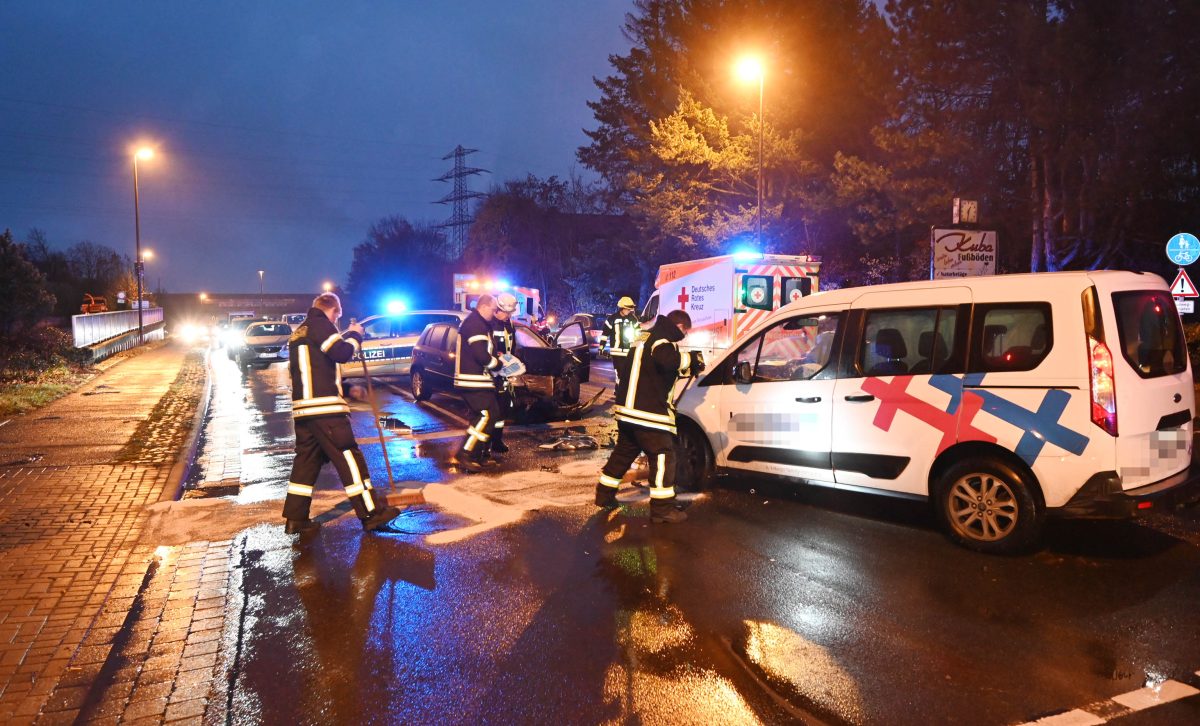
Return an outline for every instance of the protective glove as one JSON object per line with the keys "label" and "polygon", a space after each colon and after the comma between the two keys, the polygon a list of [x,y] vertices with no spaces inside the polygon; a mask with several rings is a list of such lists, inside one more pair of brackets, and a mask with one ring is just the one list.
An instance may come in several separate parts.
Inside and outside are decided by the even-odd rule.
{"label": "protective glove", "polygon": [[698,376],[705,368],[705,362],[702,353],[699,351],[689,351],[690,361],[690,372],[692,376]]}

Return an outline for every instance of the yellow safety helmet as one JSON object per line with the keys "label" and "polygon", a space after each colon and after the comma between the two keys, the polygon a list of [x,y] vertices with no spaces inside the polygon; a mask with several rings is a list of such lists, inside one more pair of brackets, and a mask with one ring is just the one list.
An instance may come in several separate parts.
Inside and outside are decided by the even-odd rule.
{"label": "yellow safety helmet", "polygon": [[627,308],[632,309],[636,307],[636,305],[632,298],[628,296],[622,296],[618,302],[618,308]]}

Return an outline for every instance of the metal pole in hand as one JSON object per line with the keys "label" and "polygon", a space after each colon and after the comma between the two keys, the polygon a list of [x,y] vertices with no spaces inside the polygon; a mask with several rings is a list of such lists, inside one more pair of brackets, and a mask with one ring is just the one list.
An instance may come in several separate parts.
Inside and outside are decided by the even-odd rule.
{"label": "metal pole in hand", "polygon": [[386,443],[380,421],[380,417],[376,402],[374,398],[372,380],[366,363],[365,356],[359,360],[362,365],[363,373],[367,383],[368,392],[368,396],[379,438],[382,449],[388,476],[389,489],[395,494],[395,486]]}

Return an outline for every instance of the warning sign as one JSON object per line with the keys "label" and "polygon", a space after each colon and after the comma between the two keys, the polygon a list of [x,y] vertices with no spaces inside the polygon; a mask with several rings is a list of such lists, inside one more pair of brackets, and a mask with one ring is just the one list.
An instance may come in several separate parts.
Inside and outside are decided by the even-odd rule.
{"label": "warning sign", "polygon": [[1180,268],[1176,277],[1171,286],[1171,293],[1174,297],[1181,298],[1193,298],[1200,297],[1200,293],[1197,293],[1195,286],[1187,274],[1185,269]]}

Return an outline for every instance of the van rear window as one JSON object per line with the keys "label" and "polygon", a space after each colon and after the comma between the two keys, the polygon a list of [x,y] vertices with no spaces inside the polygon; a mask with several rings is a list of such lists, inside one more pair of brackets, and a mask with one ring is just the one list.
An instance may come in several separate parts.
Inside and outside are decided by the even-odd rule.
{"label": "van rear window", "polygon": [[1183,373],[1187,366],[1187,353],[1181,321],[1171,296],[1164,291],[1113,292],[1120,346],[1126,360],[1143,379]]}

